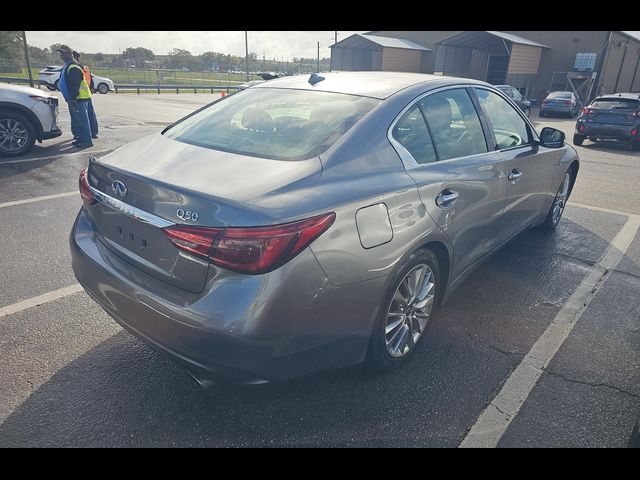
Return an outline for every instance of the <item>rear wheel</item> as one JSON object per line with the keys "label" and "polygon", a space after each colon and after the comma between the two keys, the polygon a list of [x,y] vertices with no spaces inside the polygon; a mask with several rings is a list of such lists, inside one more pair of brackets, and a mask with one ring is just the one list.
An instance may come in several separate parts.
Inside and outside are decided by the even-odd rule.
{"label": "rear wheel", "polygon": [[36,139],[36,135],[34,127],[25,117],[19,114],[11,112],[0,112],[0,156],[10,157],[22,155],[32,149]]}
{"label": "rear wheel", "polygon": [[573,172],[570,168],[565,174],[546,218],[544,222],[541,226],[543,230],[551,231],[557,228],[558,225],[563,213],[570,194]]}
{"label": "rear wheel", "polygon": [[573,137],[573,144],[576,145],[581,146],[583,143],[585,139],[585,137],[581,135],[575,134]]}
{"label": "rear wheel", "polygon": [[414,352],[432,315],[433,309],[439,298],[441,288],[438,260],[430,250],[418,250],[411,255],[396,272],[384,297],[370,342],[366,361],[373,370],[381,372],[390,371],[406,363]]}
{"label": "rear wheel", "polygon": [[106,94],[109,92],[109,88],[107,84],[105,83],[100,83],[97,88],[98,92],[102,94]]}

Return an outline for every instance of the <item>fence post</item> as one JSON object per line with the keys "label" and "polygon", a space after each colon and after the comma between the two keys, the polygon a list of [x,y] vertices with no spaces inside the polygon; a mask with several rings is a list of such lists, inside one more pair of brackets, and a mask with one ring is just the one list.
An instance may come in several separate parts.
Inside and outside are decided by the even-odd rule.
{"label": "fence post", "polygon": [[140,94],[140,89],[138,86],[137,90],[137,94]]}

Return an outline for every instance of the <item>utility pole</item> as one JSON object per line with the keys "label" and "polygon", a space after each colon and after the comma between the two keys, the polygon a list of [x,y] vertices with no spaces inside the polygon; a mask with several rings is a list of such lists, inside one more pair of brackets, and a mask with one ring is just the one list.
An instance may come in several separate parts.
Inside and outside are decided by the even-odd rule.
{"label": "utility pole", "polygon": [[317,43],[317,73],[320,73],[320,49],[319,40]]}
{"label": "utility pole", "polygon": [[245,48],[246,54],[245,58],[246,62],[246,81],[249,81],[249,63],[248,44],[248,38],[247,31],[245,31]]}
{"label": "utility pole", "polygon": [[334,33],[334,41],[335,39],[334,43],[337,43],[338,41],[338,33],[336,30]]}
{"label": "utility pole", "polygon": [[34,85],[33,78],[32,79],[32,74],[29,57],[27,40],[26,37],[26,31],[22,31],[25,55],[30,85],[33,89]]}

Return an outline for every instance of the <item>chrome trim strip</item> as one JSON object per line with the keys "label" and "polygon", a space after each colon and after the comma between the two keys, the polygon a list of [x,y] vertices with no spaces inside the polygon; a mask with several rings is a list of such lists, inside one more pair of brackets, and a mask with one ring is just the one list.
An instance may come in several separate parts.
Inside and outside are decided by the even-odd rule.
{"label": "chrome trim strip", "polygon": [[176,224],[162,218],[121,201],[106,194],[98,190],[93,187],[89,186],[89,188],[96,200],[100,203],[113,209],[118,211],[123,214],[139,221],[161,228],[169,227]]}

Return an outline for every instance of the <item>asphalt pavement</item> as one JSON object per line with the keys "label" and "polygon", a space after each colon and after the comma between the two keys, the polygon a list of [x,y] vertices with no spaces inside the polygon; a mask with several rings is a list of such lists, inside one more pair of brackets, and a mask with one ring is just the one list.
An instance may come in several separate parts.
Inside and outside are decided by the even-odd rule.
{"label": "asphalt pavement", "polygon": [[[93,96],[102,131],[90,151],[73,152],[69,134],[37,146],[26,158],[0,162],[0,377],[0,446],[413,446],[447,447],[486,442],[491,446],[624,447],[640,411],[640,153],[615,145],[577,146],[582,165],[570,203],[557,231],[551,235],[534,229],[523,234],[477,269],[431,321],[420,350],[404,368],[387,375],[373,375],[359,366],[323,373],[291,383],[248,387],[215,386],[203,391],[182,369],[122,329],[83,292],[72,289],[76,282],[70,267],[68,235],[81,202],[76,179],[91,153],[99,155],[131,140],[159,131],[164,125],[219,97],[208,94],[111,94]],[[517,375],[548,338],[556,349],[528,386]],[[515,407],[497,426],[485,421],[506,397]],[[563,129],[571,140],[574,120],[545,118],[539,123]],[[564,329],[554,333],[582,291],[585,299]],[[68,113],[61,105],[62,130],[68,131]]]}

